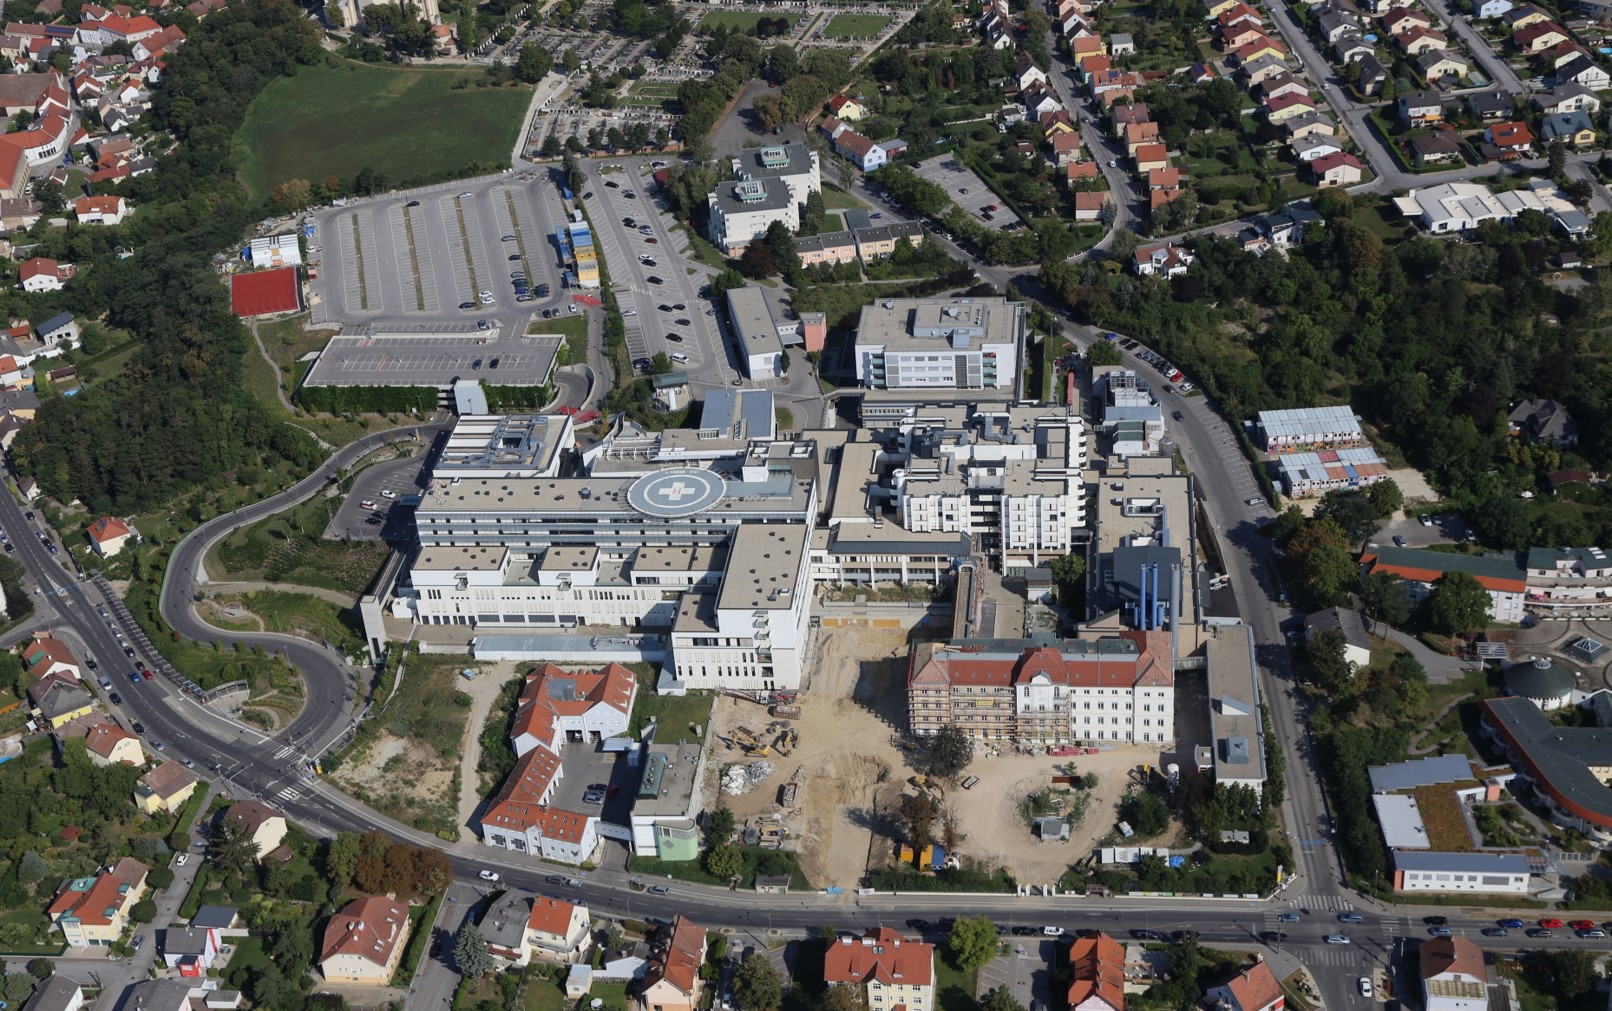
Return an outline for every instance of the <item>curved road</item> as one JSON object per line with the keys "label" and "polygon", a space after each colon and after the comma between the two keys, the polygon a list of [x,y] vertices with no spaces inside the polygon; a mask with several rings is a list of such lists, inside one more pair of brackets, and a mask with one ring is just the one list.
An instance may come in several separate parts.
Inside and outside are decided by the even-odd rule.
{"label": "curved road", "polygon": [[165,574],[159,607],[163,620],[178,633],[195,641],[259,647],[282,656],[302,674],[306,695],[305,707],[285,731],[286,740],[295,742],[298,750],[311,757],[322,753],[352,726],[350,704],[355,696],[348,685],[353,675],[342,657],[333,650],[293,635],[227,631],[208,624],[196,612],[194,595],[198,586],[208,583],[204,558],[213,545],[234,531],[303,502],[320,493],[345,470],[367,454],[390,443],[417,439],[428,441],[445,428],[444,422],[388,430],[368,435],[335,451],[318,469],[287,490],[197,526],[174,550]]}

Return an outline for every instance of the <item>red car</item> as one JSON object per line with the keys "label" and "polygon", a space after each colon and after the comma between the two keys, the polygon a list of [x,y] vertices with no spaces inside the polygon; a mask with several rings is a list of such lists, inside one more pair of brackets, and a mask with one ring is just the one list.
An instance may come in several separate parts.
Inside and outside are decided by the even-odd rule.
{"label": "red car", "polygon": [[1578,920],[1569,921],[1567,925],[1574,930],[1584,930],[1595,929],[1597,925],[1592,921],[1580,919]]}
{"label": "red car", "polygon": [[148,681],[154,679],[154,673],[148,669],[141,672],[143,679]]}
{"label": "red car", "polygon": [[1552,929],[1562,928],[1563,924],[1561,920],[1554,918],[1546,918],[1538,921],[1538,925],[1543,928]]}
{"label": "red car", "polygon": [[645,237],[645,242],[649,244],[657,244],[658,240],[654,237]]}

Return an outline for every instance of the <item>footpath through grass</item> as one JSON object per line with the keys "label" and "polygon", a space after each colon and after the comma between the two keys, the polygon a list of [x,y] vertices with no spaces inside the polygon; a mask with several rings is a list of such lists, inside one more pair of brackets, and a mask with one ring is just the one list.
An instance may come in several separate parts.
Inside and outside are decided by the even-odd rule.
{"label": "footpath through grass", "polygon": [[236,153],[242,179],[256,197],[264,197],[279,183],[297,177],[319,185],[331,174],[349,180],[366,166],[383,175],[388,184],[505,168],[531,94],[527,87],[476,87],[475,82],[487,79],[482,71],[382,67],[333,58],[322,66],[296,69],[295,74],[274,81],[255,99],[237,136]]}

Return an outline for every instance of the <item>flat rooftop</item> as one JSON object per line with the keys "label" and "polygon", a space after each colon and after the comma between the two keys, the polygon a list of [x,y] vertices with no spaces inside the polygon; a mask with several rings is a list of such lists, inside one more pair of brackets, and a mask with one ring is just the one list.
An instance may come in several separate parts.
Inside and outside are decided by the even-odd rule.
{"label": "flat rooftop", "polygon": [[882,347],[893,353],[935,352],[944,353],[962,350],[978,350],[988,344],[1016,346],[1024,326],[1025,306],[999,297],[972,298],[882,299],[862,309],[856,340],[857,347]]}
{"label": "flat rooftop", "polygon": [[1206,650],[1211,731],[1213,741],[1215,774],[1218,779],[1265,781],[1266,774],[1257,668],[1254,661],[1252,631],[1246,624],[1212,626],[1206,641]]}
{"label": "flat rooftop", "polygon": [[533,476],[552,467],[560,452],[575,445],[571,418],[562,415],[466,415],[458,418],[433,468],[436,476]]}
{"label": "flat rooftop", "polygon": [[689,817],[693,815],[692,804],[697,784],[702,747],[699,743],[657,743],[648,746],[644,755],[643,772],[632,813],[634,817]]}
{"label": "flat rooftop", "polygon": [[812,480],[787,473],[769,473],[764,481],[745,482],[697,468],[660,468],[640,477],[612,477],[519,479],[467,478],[457,483],[433,479],[416,511],[417,525],[431,522],[434,513],[450,517],[480,514],[515,514],[534,524],[542,517],[600,517],[604,514],[621,514],[663,519],[683,518],[698,513],[789,516],[804,515],[812,496]]}
{"label": "flat rooftop", "polygon": [[762,354],[782,351],[782,343],[777,331],[777,327],[760,288],[748,286],[727,291],[727,300],[731,325],[746,354]]}
{"label": "flat rooftop", "polygon": [[343,336],[333,337],[303,382],[309,386],[424,386],[445,389],[456,379],[477,378],[487,385],[534,386],[547,382],[562,338],[551,334],[488,340],[485,332],[472,330],[462,335],[430,333],[413,336]]}
{"label": "flat rooftop", "polygon": [[811,530],[807,524],[747,523],[739,526],[729,544],[730,553],[716,604],[719,609],[745,610],[774,609],[789,610],[795,603],[793,596],[799,589],[802,568],[808,564],[808,549]]}

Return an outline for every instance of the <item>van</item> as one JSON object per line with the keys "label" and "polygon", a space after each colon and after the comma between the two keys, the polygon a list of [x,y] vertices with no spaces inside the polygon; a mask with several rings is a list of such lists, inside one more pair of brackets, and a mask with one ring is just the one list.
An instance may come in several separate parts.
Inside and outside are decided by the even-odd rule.
{"label": "van", "polygon": [[687,355],[680,352],[677,352],[670,355],[671,360],[679,364],[688,364],[691,360]]}

